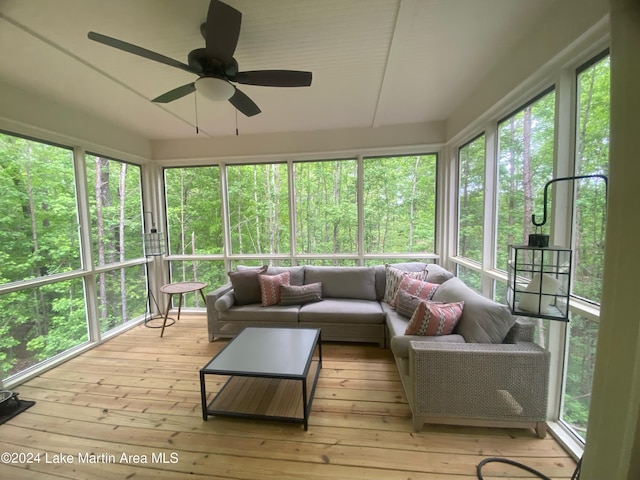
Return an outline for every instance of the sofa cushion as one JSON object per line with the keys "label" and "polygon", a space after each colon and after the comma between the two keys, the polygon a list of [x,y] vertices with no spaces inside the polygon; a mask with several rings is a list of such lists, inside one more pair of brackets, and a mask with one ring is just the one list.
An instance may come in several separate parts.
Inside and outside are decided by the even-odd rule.
{"label": "sofa cushion", "polygon": [[394,267],[390,265],[385,265],[385,288],[383,300],[388,303],[392,303],[405,276],[419,280],[424,280],[426,273],[426,269],[414,272],[408,272]]}
{"label": "sofa cushion", "polygon": [[441,284],[450,279],[454,278],[454,274],[440,266],[435,264],[427,264],[427,274],[425,278],[426,282]]}
{"label": "sofa cushion", "polygon": [[426,300],[420,300],[418,306],[412,316],[405,332],[406,335],[438,336],[451,334],[458,322],[463,311],[464,302],[458,302],[446,304],[433,302]]}
{"label": "sofa cushion", "polygon": [[233,272],[229,272],[228,275],[234,290],[235,301],[236,305],[244,305],[262,302],[261,301],[261,294],[258,276],[265,273],[268,267],[266,265],[261,267],[239,269]]}
{"label": "sofa cushion", "polygon": [[400,292],[404,292],[424,300],[431,300],[440,284],[431,283],[411,278],[410,274],[405,274],[394,297],[390,303],[391,307],[396,309],[398,302],[398,296]]}
{"label": "sofa cushion", "polygon": [[280,274],[286,271],[290,273],[290,285],[304,285],[304,266],[288,267],[273,266],[269,266],[266,273],[268,275],[275,275]]}
{"label": "sofa cushion", "polygon": [[459,278],[455,277],[443,283],[438,289],[433,297],[433,301],[448,303],[464,301],[464,308],[455,332],[464,336],[466,342],[475,343],[502,343],[505,337],[514,323],[515,319],[506,305],[500,304],[479,294],[467,286]]}
{"label": "sofa cushion", "polygon": [[280,305],[302,305],[309,303],[320,301],[322,298],[322,284],[319,282],[306,285],[294,286],[281,285],[280,290]]}
{"label": "sofa cushion", "polygon": [[386,314],[386,324],[389,335],[391,349],[394,356],[407,358],[408,354],[410,341],[428,341],[452,343],[465,343],[465,339],[462,335],[456,334],[445,335],[434,337],[430,336],[404,335],[409,319],[401,316],[395,311],[388,310]]}
{"label": "sofa cushion", "polygon": [[366,324],[380,324],[384,322],[384,314],[378,301],[373,301],[353,299],[342,299],[324,298],[322,301],[308,304],[301,306],[299,312],[299,319],[300,323],[306,322],[323,323]]}
{"label": "sofa cushion", "polygon": [[284,271],[281,273],[273,275],[263,274],[258,276],[261,293],[261,305],[265,307],[278,304],[280,301],[280,289],[281,285],[289,285],[290,281],[290,271]]}
{"label": "sofa cushion", "polygon": [[376,300],[375,279],[374,269],[371,267],[336,267],[314,266],[305,266],[305,284],[322,282],[322,294],[323,298],[342,298],[366,300]]}
{"label": "sofa cushion", "polygon": [[227,311],[218,312],[220,321],[236,321],[245,324],[265,324],[265,326],[276,326],[286,324],[296,327],[298,323],[298,306],[281,306],[275,305],[268,308],[264,308],[259,304],[253,304],[249,305],[235,306]]}

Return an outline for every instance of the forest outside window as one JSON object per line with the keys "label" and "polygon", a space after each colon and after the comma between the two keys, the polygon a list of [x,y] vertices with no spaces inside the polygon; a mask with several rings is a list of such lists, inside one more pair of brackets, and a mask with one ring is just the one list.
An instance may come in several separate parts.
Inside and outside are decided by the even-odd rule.
{"label": "forest outside window", "polygon": [[123,261],[143,257],[142,233],[143,226],[141,180],[141,167],[96,154],[86,154],[86,166],[94,264],[98,267],[114,266],[108,269],[102,268],[96,273],[98,320],[102,334],[123,324],[145,313],[146,289],[146,275],[143,266],[118,267]]}
{"label": "forest outside window", "polygon": [[73,152],[70,148],[48,144],[7,134],[0,133],[0,211],[0,273],[0,367],[4,374],[10,376],[88,340],[83,281],[78,278],[66,280],[66,276],[80,275],[81,261]]}
{"label": "forest outside window", "polygon": [[174,255],[223,254],[223,224],[220,173],[220,167],[216,166],[200,167],[168,168],[164,170],[165,194],[169,244],[169,253]]}
{"label": "forest outside window", "polygon": [[296,254],[354,254],[357,250],[357,234],[358,230],[356,188],[357,169],[355,160],[330,160],[332,161],[294,162],[294,195],[296,215]]}
{"label": "forest outside window", "polygon": [[[577,175],[608,174],[609,156],[610,84],[610,68],[608,52],[602,54],[578,69],[576,76],[577,87],[575,169]],[[576,182],[573,222],[573,264],[574,268],[572,294],[591,303],[596,311],[601,300],[604,256],[606,217],[606,193],[602,180],[595,179]],[[598,317],[586,313],[571,313],[569,325],[566,354],[566,374],[560,418],[584,441],[586,437],[599,325]]]}
{"label": "forest outside window", "polygon": [[499,122],[498,127],[498,136],[499,140],[498,157],[497,224],[495,251],[495,268],[506,272],[507,252],[507,245],[527,243],[528,235],[535,232],[531,220],[532,214],[542,211],[544,185],[553,178],[555,103],[555,93],[552,89],[543,93],[526,105]]}
{"label": "forest outside window", "polygon": [[484,213],[485,169],[485,136],[482,134],[464,145],[459,149],[458,164],[459,179],[458,184],[458,232],[457,255],[481,264],[482,260]]}
{"label": "forest outside window", "polygon": [[437,154],[432,154],[385,157],[370,157],[363,160],[364,250],[365,254],[400,253],[431,253],[435,252],[436,191]]}
{"label": "forest outside window", "polygon": [[231,254],[278,254],[290,252],[290,234],[289,195],[287,169],[287,163],[267,163],[266,164],[232,165],[226,167],[227,179],[227,191],[229,210],[229,228],[231,243]]}

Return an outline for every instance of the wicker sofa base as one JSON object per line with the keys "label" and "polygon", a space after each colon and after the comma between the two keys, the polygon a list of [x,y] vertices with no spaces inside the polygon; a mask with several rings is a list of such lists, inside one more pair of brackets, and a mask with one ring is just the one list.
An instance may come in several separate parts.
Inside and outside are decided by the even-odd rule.
{"label": "wicker sofa base", "polygon": [[548,387],[549,353],[539,346],[530,342],[511,344],[447,344],[432,342],[415,342],[410,342],[409,365],[403,365],[403,359],[395,358],[398,367],[403,384],[412,413],[414,431],[420,431],[425,423],[507,428],[533,428],[539,438],[545,438]]}
{"label": "wicker sofa base", "polygon": [[421,416],[423,417],[413,417],[413,428],[415,432],[420,432],[425,424],[434,424],[455,425],[475,427],[508,428],[520,428],[527,429],[531,428],[535,430],[537,436],[542,439],[546,438],[547,430],[546,422],[542,421],[538,422],[514,421],[509,421],[496,419],[459,418],[453,417]]}

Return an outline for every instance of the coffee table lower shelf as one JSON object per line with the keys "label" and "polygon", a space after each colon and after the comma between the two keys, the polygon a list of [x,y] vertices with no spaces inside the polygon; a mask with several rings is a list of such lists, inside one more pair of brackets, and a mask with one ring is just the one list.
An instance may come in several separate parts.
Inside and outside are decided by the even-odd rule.
{"label": "coffee table lower shelf", "polygon": [[[306,379],[279,378],[235,375],[230,377],[222,388],[205,408],[203,403],[203,419],[206,420],[209,415],[277,421],[303,424],[305,429],[308,430],[308,419],[321,367],[321,361],[314,358],[309,367]],[[204,396],[204,377],[205,373],[201,373],[201,384]]]}

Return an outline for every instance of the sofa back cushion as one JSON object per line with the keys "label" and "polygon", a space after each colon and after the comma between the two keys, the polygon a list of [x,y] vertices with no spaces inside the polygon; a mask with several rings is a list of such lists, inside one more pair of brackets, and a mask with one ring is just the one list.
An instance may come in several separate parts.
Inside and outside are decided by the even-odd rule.
{"label": "sofa back cushion", "polygon": [[438,288],[433,297],[433,301],[448,303],[464,302],[464,309],[454,332],[463,336],[466,342],[475,343],[502,343],[515,321],[507,305],[500,304],[479,294],[467,286],[459,279],[455,277],[446,281]]}
{"label": "sofa back cushion", "polygon": [[426,282],[441,284],[450,279],[454,277],[453,273],[438,265],[434,264],[427,264],[427,274],[425,280]]}
{"label": "sofa back cushion", "polygon": [[304,285],[304,266],[289,267],[269,266],[266,273],[268,275],[275,275],[280,274],[286,271],[290,273],[290,285],[299,286]]}
{"label": "sofa back cushion", "polygon": [[315,266],[305,266],[305,284],[322,282],[322,297],[337,298],[346,298],[368,300],[377,300],[374,267],[337,267]]}

